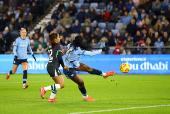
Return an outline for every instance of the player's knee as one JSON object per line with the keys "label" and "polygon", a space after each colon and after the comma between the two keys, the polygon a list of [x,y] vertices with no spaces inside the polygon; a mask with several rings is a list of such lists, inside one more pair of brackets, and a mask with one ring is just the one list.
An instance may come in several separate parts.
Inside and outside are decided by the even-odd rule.
{"label": "player's knee", "polygon": [[65,87],[65,83],[61,84],[60,85],[61,89]]}
{"label": "player's knee", "polygon": [[17,71],[13,71],[12,69],[12,74],[15,74],[16,72]]}

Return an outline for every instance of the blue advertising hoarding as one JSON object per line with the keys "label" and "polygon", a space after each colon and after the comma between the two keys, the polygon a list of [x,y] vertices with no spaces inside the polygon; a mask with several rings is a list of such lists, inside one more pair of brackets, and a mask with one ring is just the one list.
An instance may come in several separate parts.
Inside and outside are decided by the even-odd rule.
{"label": "blue advertising hoarding", "polygon": [[[127,63],[129,64],[131,69],[128,74],[170,74],[170,67],[169,63],[170,59],[170,55],[97,55],[90,57],[92,56],[85,56],[83,55],[80,60],[82,62],[88,65],[93,68],[98,69],[104,72],[108,71],[116,71],[116,74],[122,74],[119,69],[119,66],[123,63]],[[35,54],[37,61],[34,61],[34,60],[30,54],[28,57],[28,62],[29,66],[28,73],[35,74],[47,74],[46,66],[48,62],[48,55],[46,54]],[[9,72],[12,68],[13,60],[14,56],[12,55],[7,54],[3,55],[0,55],[0,72],[1,74],[5,74]],[[21,65],[20,65],[16,73],[20,73],[19,74],[23,73],[23,71]],[[62,67],[60,67],[61,73],[62,71]],[[80,72],[78,73],[82,73],[84,72]]]}

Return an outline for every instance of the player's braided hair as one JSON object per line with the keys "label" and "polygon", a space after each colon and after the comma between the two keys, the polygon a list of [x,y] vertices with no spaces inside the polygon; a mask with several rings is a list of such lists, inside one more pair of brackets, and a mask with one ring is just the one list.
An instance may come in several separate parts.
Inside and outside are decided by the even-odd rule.
{"label": "player's braided hair", "polygon": [[56,32],[51,32],[49,35],[49,39],[51,43],[52,47],[52,49],[56,46],[57,42],[56,44],[54,40],[55,39],[58,37],[58,33]]}
{"label": "player's braided hair", "polygon": [[76,36],[72,43],[72,45],[73,45],[75,50],[78,48],[76,47],[80,47],[82,49],[87,50],[91,50],[91,45],[86,43],[85,41],[84,43],[84,38],[81,36]]}

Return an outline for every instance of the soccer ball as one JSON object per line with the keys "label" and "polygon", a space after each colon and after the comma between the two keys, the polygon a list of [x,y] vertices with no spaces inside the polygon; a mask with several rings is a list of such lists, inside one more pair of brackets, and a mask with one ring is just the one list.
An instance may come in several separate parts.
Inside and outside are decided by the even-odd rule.
{"label": "soccer ball", "polygon": [[126,63],[122,63],[120,66],[120,71],[123,73],[128,73],[130,69],[130,66]]}

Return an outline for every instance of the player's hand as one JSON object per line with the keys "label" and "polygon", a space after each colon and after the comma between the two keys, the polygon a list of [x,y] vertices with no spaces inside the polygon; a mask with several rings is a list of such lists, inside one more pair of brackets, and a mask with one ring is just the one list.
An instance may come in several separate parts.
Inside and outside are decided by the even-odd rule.
{"label": "player's hand", "polygon": [[14,59],[16,60],[14,61],[18,61],[18,56],[15,55]]}
{"label": "player's hand", "polygon": [[32,55],[35,61],[36,61],[36,59],[34,55],[35,54]]}
{"label": "player's hand", "polygon": [[68,65],[67,67],[65,64],[64,69],[65,69],[69,71]]}
{"label": "player's hand", "polygon": [[109,46],[106,46],[102,48],[102,51],[107,51],[109,48]]}

